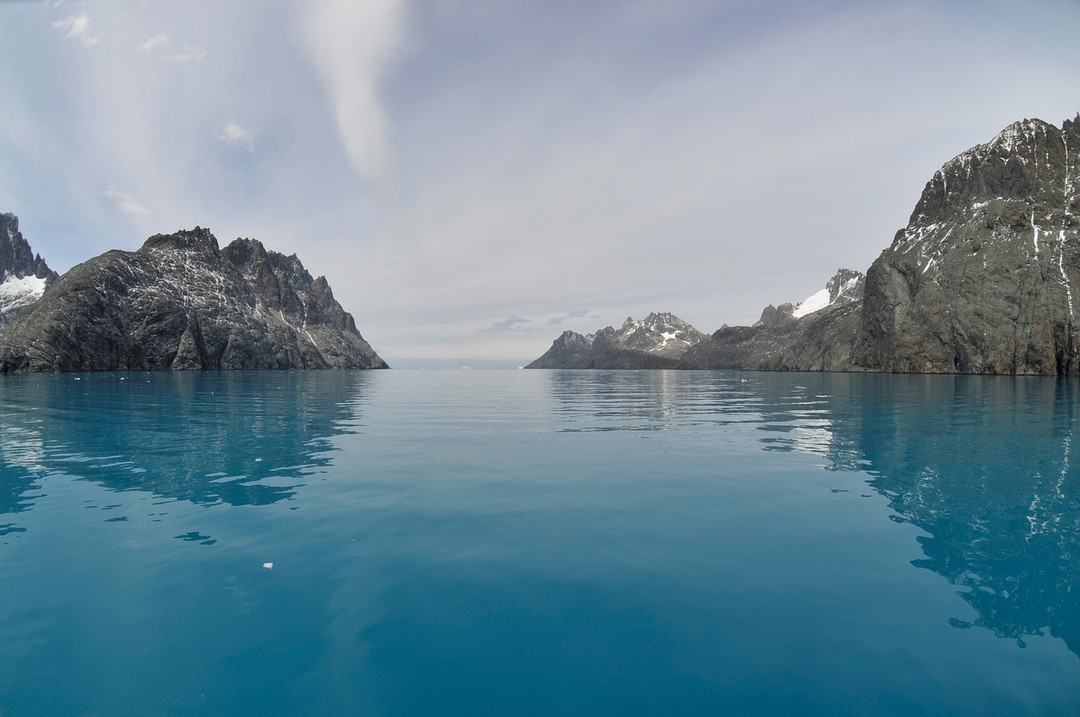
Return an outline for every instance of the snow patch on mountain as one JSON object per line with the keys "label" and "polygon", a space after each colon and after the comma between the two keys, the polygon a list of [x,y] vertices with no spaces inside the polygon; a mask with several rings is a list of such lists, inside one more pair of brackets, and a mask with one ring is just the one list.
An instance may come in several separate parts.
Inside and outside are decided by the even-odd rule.
{"label": "snow patch on mountain", "polygon": [[848,269],[840,269],[827,283],[825,288],[816,292],[797,305],[792,312],[792,316],[798,319],[832,306],[861,300],[865,280],[865,276],[860,272]]}
{"label": "snow patch on mountain", "polygon": [[4,314],[16,309],[28,306],[38,300],[44,292],[47,279],[34,276],[19,277],[14,275],[5,277],[0,284],[0,314]]}
{"label": "snow patch on mountain", "polygon": [[796,318],[800,318],[811,313],[818,311],[830,305],[829,289],[823,289],[816,292],[799,304],[794,310],[793,315]]}

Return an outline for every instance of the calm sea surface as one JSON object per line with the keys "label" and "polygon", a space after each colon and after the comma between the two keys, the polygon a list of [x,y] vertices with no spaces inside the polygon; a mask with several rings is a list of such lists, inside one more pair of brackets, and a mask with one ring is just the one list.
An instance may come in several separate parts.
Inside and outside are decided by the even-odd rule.
{"label": "calm sea surface", "polygon": [[0,715],[989,715],[1079,715],[1080,702],[1080,383],[1056,379],[692,372],[424,371],[59,375],[0,377]]}

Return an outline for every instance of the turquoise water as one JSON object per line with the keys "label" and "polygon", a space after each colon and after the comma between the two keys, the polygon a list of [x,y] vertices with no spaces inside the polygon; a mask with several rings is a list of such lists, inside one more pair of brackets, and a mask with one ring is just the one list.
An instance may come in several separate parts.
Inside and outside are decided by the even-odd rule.
{"label": "turquoise water", "polygon": [[98,374],[2,377],[0,383],[0,715],[1061,715],[1080,714],[1080,482],[1071,447],[1077,432],[1078,383],[1056,379],[697,372],[579,372],[495,370],[196,374]]}

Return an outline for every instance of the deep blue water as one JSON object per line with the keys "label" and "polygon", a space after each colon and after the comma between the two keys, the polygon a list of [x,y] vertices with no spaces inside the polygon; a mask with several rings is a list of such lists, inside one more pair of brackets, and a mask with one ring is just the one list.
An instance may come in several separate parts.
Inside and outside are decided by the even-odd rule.
{"label": "deep blue water", "polygon": [[1075,715],[1080,713],[1080,458],[1072,456],[1080,383],[1057,379],[702,372],[385,371],[373,372],[52,375],[0,377],[0,716],[25,715]]}

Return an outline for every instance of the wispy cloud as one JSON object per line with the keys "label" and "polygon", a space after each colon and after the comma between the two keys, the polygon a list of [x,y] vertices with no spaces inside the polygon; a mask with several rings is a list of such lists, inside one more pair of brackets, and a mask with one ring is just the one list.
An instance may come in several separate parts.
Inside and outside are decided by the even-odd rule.
{"label": "wispy cloud", "polygon": [[138,49],[144,52],[149,52],[159,47],[167,45],[171,42],[171,38],[167,35],[163,34],[158,34],[148,39],[137,47]]}
{"label": "wispy cloud", "polygon": [[206,52],[201,48],[191,44],[185,43],[180,52],[168,56],[168,59],[178,64],[190,64],[202,61],[206,56]]}
{"label": "wispy cloud", "polygon": [[220,125],[215,137],[221,141],[228,145],[242,146],[249,151],[254,151],[254,133],[247,129],[237,122],[227,122]]}
{"label": "wispy cloud", "polygon": [[577,310],[561,316],[553,317],[547,320],[546,325],[551,326],[557,326],[569,320],[577,318],[582,318],[588,315],[588,310]]}
{"label": "wispy cloud", "polygon": [[129,192],[112,187],[108,187],[105,191],[105,196],[113,201],[117,210],[133,219],[143,219],[151,216],[151,211],[134,199],[134,198]]}
{"label": "wispy cloud", "polygon": [[493,323],[491,326],[481,330],[480,333],[502,333],[513,330],[515,326],[522,324],[529,323],[529,319],[525,319],[515,316],[513,316],[502,321]]}
{"label": "wispy cloud", "polygon": [[303,0],[296,0],[301,12],[308,50],[334,106],[338,127],[352,166],[365,179],[371,181],[381,178],[387,168],[388,156],[386,120],[379,94],[379,85],[387,66],[402,43],[405,0]]}
{"label": "wispy cloud", "polygon": [[53,23],[53,28],[64,33],[64,38],[81,42],[84,46],[89,47],[99,43],[103,36],[103,32],[95,35],[92,29],[90,18],[83,13],[78,15],[73,15]]}

